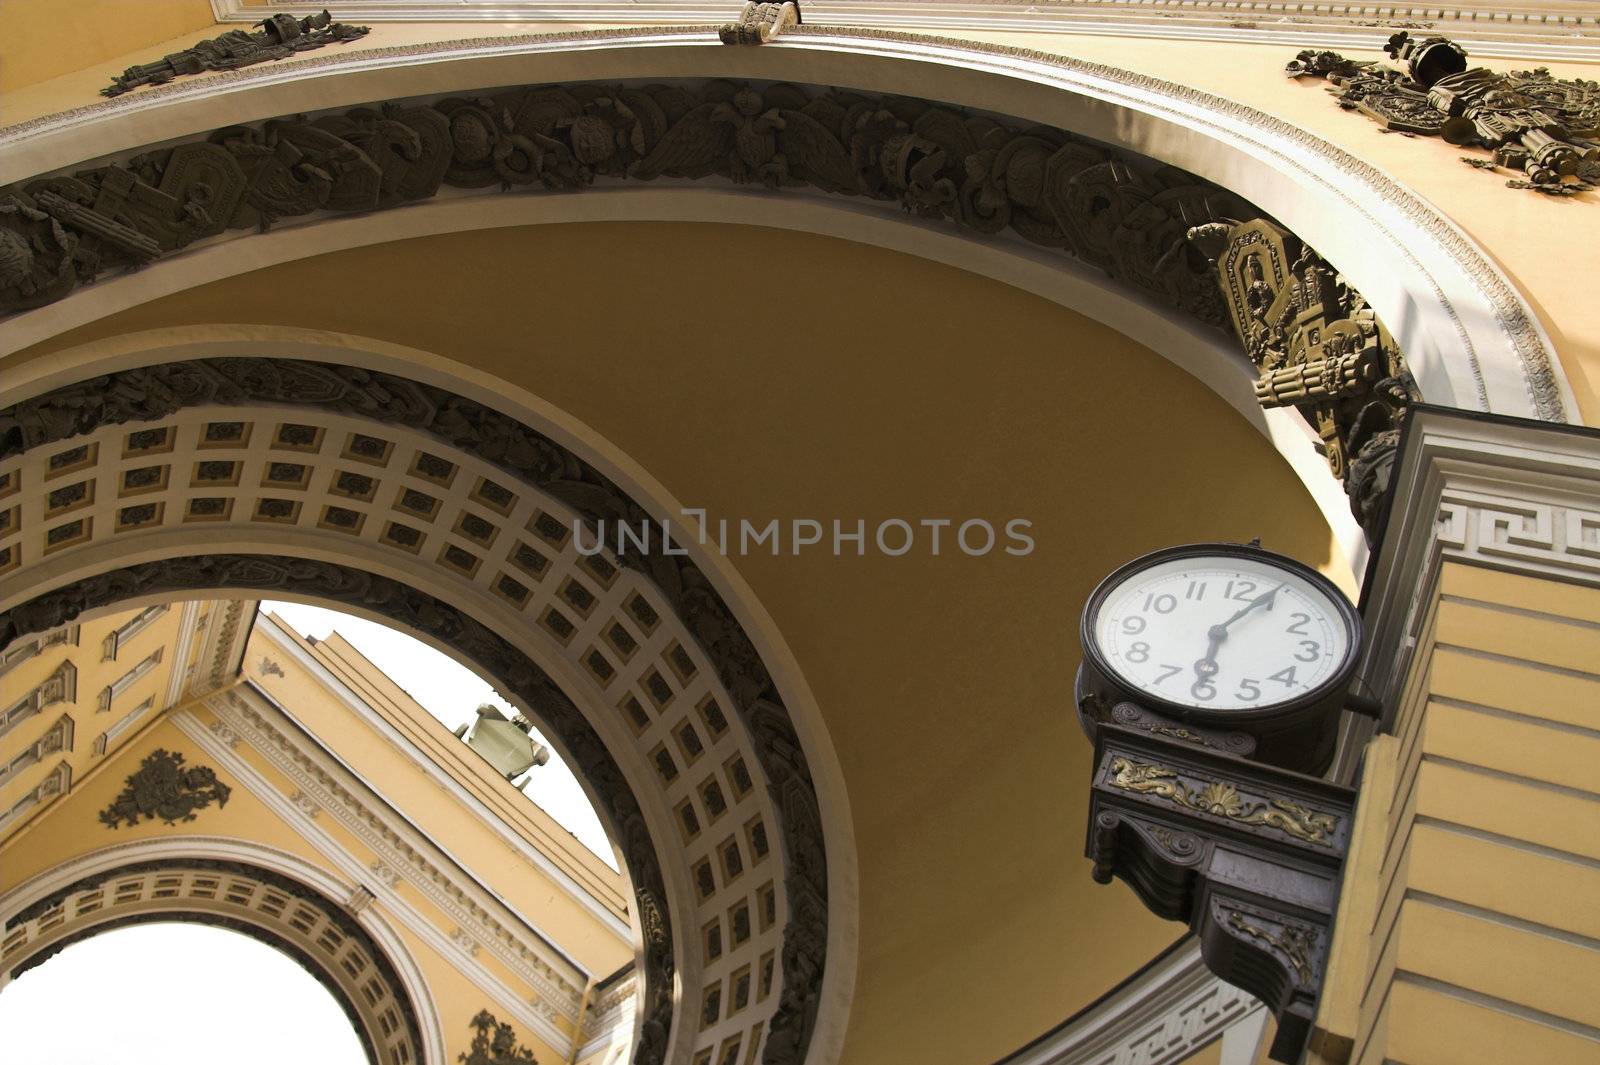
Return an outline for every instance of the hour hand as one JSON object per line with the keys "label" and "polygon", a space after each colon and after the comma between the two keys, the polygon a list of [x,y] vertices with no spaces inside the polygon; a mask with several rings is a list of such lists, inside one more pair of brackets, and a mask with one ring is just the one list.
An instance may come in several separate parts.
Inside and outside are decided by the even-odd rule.
{"label": "hour hand", "polygon": [[1211,626],[1208,632],[1208,645],[1205,655],[1194,663],[1194,668],[1197,678],[1203,682],[1208,680],[1218,672],[1219,667],[1216,661],[1216,654],[1227,633],[1226,625]]}

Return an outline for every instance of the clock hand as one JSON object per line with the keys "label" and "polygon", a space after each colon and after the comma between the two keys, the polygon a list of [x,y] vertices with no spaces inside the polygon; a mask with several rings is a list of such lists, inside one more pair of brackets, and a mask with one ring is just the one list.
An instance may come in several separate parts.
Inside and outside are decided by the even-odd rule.
{"label": "clock hand", "polygon": [[1214,632],[1218,627],[1225,633],[1228,628],[1246,614],[1265,604],[1269,605],[1276,595],[1285,585],[1282,584],[1257,597],[1230,617],[1219,626],[1213,627]]}
{"label": "clock hand", "polygon": [[1219,668],[1215,657],[1221,643],[1226,639],[1229,627],[1245,615],[1264,604],[1270,604],[1277,594],[1285,586],[1282,584],[1257,597],[1233,614],[1230,618],[1218,625],[1214,625],[1208,629],[1208,646],[1205,656],[1195,662],[1194,666],[1195,672],[1200,681],[1205,681],[1218,672]]}

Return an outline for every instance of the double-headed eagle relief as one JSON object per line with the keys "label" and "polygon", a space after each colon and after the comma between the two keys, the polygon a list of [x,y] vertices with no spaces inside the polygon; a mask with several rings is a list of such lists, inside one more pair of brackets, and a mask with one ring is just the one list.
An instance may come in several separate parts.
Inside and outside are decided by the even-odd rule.
{"label": "double-headed eagle relief", "polygon": [[318,14],[298,19],[286,14],[278,14],[265,19],[252,31],[234,30],[200,42],[185,50],[165,56],[157,62],[130,67],[122,74],[113,77],[111,85],[101,90],[102,95],[113,97],[145,85],[163,84],[178,76],[234,69],[258,63],[277,60],[331,43],[343,43],[363,37],[371,29],[333,21],[329,12],[325,9]]}
{"label": "double-headed eagle relief", "polygon": [[1546,68],[1504,74],[1468,65],[1465,48],[1440,36],[1415,40],[1405,31],[1393,35],[1384,49],[1398,66],[1348,59],[1337,52],[1302,50],[1285,68],[1290,77],[1314,76],[1328,79],[1342,107],[1361,111],[1395,132],[1440,137],[1454,145],[1487,148],[1493,158],[1463,157],[1464,163],[1484,169],[1503,167],[1525,176],[1507,181],[1508,187],[1530,189],[1553,195],[1570,195],[1600,186],[1600,82],[1554,78]]}

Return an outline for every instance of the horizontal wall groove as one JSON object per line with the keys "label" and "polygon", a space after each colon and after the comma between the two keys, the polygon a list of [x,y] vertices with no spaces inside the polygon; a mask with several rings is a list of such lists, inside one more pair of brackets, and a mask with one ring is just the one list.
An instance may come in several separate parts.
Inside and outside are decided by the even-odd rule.
{"label": "horizontal wall groove", "polygon": [[1600,803],[1600,792],[1586,790],[1541,780],[1514,773],[1482,766],[1452,758],[1424,753],[1423,762],[1459,769],[1465,772],[1537,788],[1571,798]]}
{"label": "horizontal wall groove", "polygon": [[1416,815],[1414,822],[1476,839],[1509,847],[1539,856],[1568,862],[1600,872],[1600,860],[1521,839],[1469,826],[1427,815]]}
{"label": "horizontal wall groove", "polygon": [[1600,674],[1526,659],[1462,645],[1439,641],[1434,644],[1434,650],[1447,650],[1495,662],[1539,670],[1559,675],[1591,681],[1600,682]]}
{"label": "horizontal wall groove", "polygon": [[[1440,705],[1506,720],[1552,731],[1591,738],[1600,739],[1600,727],[1593,728],[1562,722],[1452,697],[1435,695],[1430,698],[1432,702]],[[1600,711],[1596,712],[1596,723],[1600,726]]]}
{"label": "horizontal wall groove", "polygon": [[1483,1008],[1511,1015],[1521,1020],[1550,1028],[1600,1044],[1600,1029],[1430,977],[1403,970],[1396,970],[1393,983],[1406,983]]}
{"label": "horizontal wall groove", "polygon": [[1531,921],[1430,892],[1408,889],[1404,898],[1421,902],[1465,916],[1490,922],[1513,930],[1542,936],[1600,954],[1600,939],[1537,922]]}
{"label": "horizontal wall groove", "polygon": [[1454,594],[1441,594],[1440,602],[1462,605],[1550,623],[1555,623],[1593,631],[1600,631],[1600,622],[1491,601]]}

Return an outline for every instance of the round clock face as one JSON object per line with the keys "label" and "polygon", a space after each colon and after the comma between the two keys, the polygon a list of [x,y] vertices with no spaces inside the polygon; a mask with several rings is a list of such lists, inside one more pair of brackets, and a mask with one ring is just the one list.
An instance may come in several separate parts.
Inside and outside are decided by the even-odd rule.
{"label": "round clock face", "polygon": [[1353,660],[1354,611],[1321,578],[1249,552],[1181,555],[1131,570],[1105,588],[1088,629],[1104,662],[1129,689],[1165,702],[1203,710],[1250,711],[1301,701],[1348,672]]}

